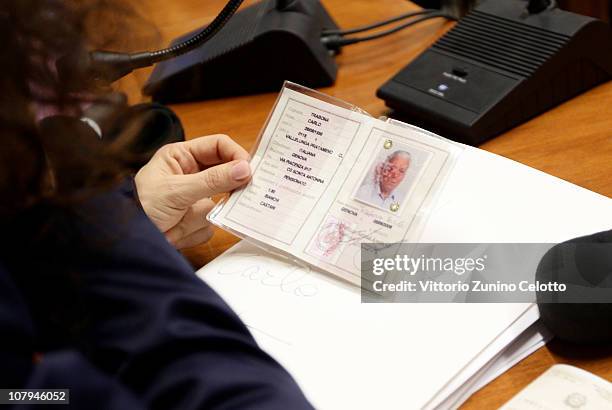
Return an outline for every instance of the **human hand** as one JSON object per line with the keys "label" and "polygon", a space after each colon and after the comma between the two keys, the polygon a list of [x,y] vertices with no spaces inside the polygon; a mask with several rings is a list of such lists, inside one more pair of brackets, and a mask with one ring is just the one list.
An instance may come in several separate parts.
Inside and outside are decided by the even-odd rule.
{"label": "human hand", "polygon": [[248,162],[249,154],[241,146],[225,135],[212,135],[177,143],[169,144],[159,149],[151,159],[136,175],[135,184],[142,207],[151,220],[173,245],[179,249],[194,246],[209,240],[213,233],[213,226],[206,220],[206,216],[215,205],[210,197],[216,194],[228,192],[245,184],[249,181],[251,173]]}

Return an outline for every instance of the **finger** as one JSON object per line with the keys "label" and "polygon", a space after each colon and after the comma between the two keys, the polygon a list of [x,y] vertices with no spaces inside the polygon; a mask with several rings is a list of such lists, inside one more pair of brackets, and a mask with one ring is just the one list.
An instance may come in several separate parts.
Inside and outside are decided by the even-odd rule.
{"label": "finger", "polygon": [[178,249],[182,249],[196,246],[206,242],[210,240],[214,233],[215,227],[211,225],[205,228],[203,228],[178,241],[174,246]]}
{"label": "finger", "polygon": [[176,180],[173,196],[175,202],[175,206],[185,208],[203,198],[211,197],[221,193],[229,192],[247,183],[250,179],[251,171],[248,162],[242,160],[238,160],[208,168],[209,169],[192,174],[175,176]]}
{"label": "finger", "polygon": [[184,238],[197,231],[210,225],[205,216],[214,208],[215,204],[211,199],[206,198],[198,201],[189,208],[178,224],[168,230],[165,234],[168,241],[173,244],[176,244]]}
{"label": "finger", "polygon": [[217,134],[193,139],[185,142],[184,146],[197,162],[204,166],[208,166],[235,160],[249,160],[250,156],[246,150],[227,135]]}

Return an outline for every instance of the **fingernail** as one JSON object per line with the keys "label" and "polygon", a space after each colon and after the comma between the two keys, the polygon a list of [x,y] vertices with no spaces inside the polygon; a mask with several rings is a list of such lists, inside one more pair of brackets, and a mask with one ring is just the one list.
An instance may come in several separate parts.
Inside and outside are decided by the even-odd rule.
{"label": "fingernail", "polygon": [[243,160],[233,166],[231,170],[231,177],[235,180],[239,181],[244,179],[250,176],[251,174],[249,163]]}

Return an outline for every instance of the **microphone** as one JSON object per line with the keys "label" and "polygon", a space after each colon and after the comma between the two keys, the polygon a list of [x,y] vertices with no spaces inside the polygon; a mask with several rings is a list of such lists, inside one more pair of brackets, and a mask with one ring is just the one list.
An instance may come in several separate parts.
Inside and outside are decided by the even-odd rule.
{"label": "microphone", "polygon": [[137,69],[147,67],[186,53],[204,44],[216,35],[236,12],[244,0],[229,0],[227,4],[209,25],[191,37],[177,44],[161,50],[132,53],[124,53],[109,51],[95,51],[91,52],[80,50],[62,57],[55,63],[60,81],[68,85],[76,83],[80,86],[90,83],[103,86],[112,83]]}
{"label": "microphone", "polygon": [[67,55],[57,60],[56,67],[60,81],[65,84],[70,85],[75,85],[71,88],[81,87],[92,84],[100,86],[106,86],[129,74],[136,69],[146,67],[154,63],[146,53],[139,53],[133,54],[103,51],[97,51],[89,52],[85,50],[80,50]]}

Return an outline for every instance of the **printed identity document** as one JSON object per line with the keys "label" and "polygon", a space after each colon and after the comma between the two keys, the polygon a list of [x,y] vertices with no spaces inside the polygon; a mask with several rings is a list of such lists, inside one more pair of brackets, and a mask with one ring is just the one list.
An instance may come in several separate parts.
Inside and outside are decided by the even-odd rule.
{"label": "printed identity document", "polygon": [[261,133],[251,162],[252,180],[246,187],[233,193],[208,215],[211,222],[272,251],[280,251],[356,284],[360,284],[361,260],[360,243],[391,243],[417,241],[427,215],[462,149],[459,145],[417,128],[373,118],[356,107],[309,89],[286,82]]}

